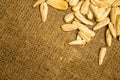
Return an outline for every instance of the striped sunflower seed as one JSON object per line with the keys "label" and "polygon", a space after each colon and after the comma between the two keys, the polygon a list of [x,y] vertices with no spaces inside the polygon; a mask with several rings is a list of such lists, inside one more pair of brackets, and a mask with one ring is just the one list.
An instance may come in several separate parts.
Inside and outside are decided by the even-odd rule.
{"label": "striped sunflower seed", "polygon": [[47,4],[48,4],[53,7],[60,10],[66,10],[68,7],[68,5],[66,1],[62,0],[47,0]]}
{"label": "striped sunflower seed", "polygon": [[78,29],[78,28],[79,27],[74,24],[64,24],[63,26],[62,24],[62,28],[61,26],[62,30],[67,31],[72,31]]}
{"label": "striped sunflower seed", "polygon": [[99,54],[99,65],[102,65],[103,61],[104,58],[107,51],[106,48],[104,48],[102,47]]}
{"label": "striped sunflower seed", "polygon": [[106,26],[110,21],[110,20],[111,19],[107,18],[105,19],[94,26],[93,30],[97,30]]}
{"label": "striped sunflower seed", "polygon": [[64,17],[65,22],[69,22],[73,20],[74,18],[74,13],[72,13],[74,12],[70,13]]}
{"label": "striped sunflower seed", "polygon": [[88,11],[90,2],[88,1],[90,0],[85,0],[82,5],[81,8],[81,10],[80,10],[83,15],[86,15]]}
{"label": "striped sunflower seed", "polygon": [[89,25],[93,25],[93,22],[87,19],[78,11],[76,11],[75,14],[76,18],[77,18],[83,23]]}
{"label": "striped sunflower seed", "polygon": [[110,30],[112,35],[113,35],[114,38],[116,38],[116,33],[112,23],[110,21],[108,25],[108,26]]}
{"label": "striped sunflower seed", "polygon": [[41,3],[40,10],[42,18],[42,21],[45,22],[47,18],[48,11],[48,7],[46,2],[42,2],[44,3]]}
{"label": "striped sunflower seed", "polygon": [[79,0],[70,0],[69,3],[70,6],[76,6],[78,4]]}
{"label": "striped sunflower seed", "polygon": [[110,33],[110,30],[108,28],[106,31],[106,42],[109,47],[111,46],[112,41],[112,37]]}

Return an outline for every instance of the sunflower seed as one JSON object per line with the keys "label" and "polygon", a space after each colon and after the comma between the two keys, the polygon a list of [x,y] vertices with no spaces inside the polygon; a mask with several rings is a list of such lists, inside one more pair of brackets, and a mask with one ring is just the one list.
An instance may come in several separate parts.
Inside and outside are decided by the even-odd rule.
{"label": "sunflower seed", "polygon": [[76,6],[78,4],[79,0],[70,0],[69,3],[70,6]]}
{"label": "sunflower seed", "polygon": [[38,6],[39,5],[44,2],[46,1],[44,0],[38,0],[38,2],[37,0],[33,6],[34,7]]}
{"label": "sunflower seed", "polygon": [[74,24],[64,24],[63,26],[62,24],[62,28],[61,26],[62,30],[67,31],[72,31],[78,29],[78,28],[79,27]]}
{"label": "sunflower seed", "polygon": [[104,3],[107,4],[112,5],[115,0],[100,0]]}
{"label": "sunflower seed", "polygon": [[73,7],[72,8],[73,11],[77,11],[80,10],[81,6],[83,2],[83,0],[81,1],[79,1],[77,5]]}
{"label": "sunflower seed", "polygon": [[76,18],[77,18],[83,23],[89,25],[93,25],[93,22],[87,19],[78,11],[76,11],[75,14]]}
{"label": "sunflower seed", "polygon": [[105,10],[105,8],[98,8],[98,7],[91,4],[90,7],[90,8],[93,13],[95,17],[95,18],[99,19],[101,17]]}
{"label": "sunflower seed", "polygon": [[111,46],[112,41],[112,37],[110,33],[110,30],[108,28],[106,31],[106,42],[109,47]]}
{"label": "sunflower seed", "polygon": [[48,11],[48,7],[46,2],[42,2],[44,3],[41,3],[40,10],[42,18],[42,21],[45,22],[47,18]]}
{"label": "sunflower seed", "polygon": [[97,30],[106,26],[110,21],[110,20],[111,19],[107,18],[102,21],[98,23],[94,26],[93,30]]}
{"label": "sunflower seed", "polygon": [[116,32],[117,36],[120,36],[120,13],[118,16],[117,14],[116,25]]}
{"label": "sunflower seed", "polygon": [[103,61],[104,58],[107,51],[106,48],[104,48],[102,47],[99,54],[99,65],[102,65]]}
{"label": "sunflower seed", "polygon": [[104,12],[101,17],[96,20],[99,22],[103,20],[109,15],[111,8],[107,8]]}
{"label": "sunflower seed", "polygon": [[79,40],[77,40],[69,42],[70,45],[82,45],[87,43],[83,40],[79,41],[81,40],[77,41]]}
{"label": "sunflower seed", "polygon": [[116,37],[116,33],[112,23],[110,21],[108,26],[111,32],[111,33],[115,39]]}
{"label": "sunflower seed", "polygon": [[68,5],[66,1],[62,0],[47,0],[47,4],[48,4],[53,7],[60,10],[66,10],[68,7]]}
{"label": "sunflower seed", "polygon": [[70,13],[64,17],[65,22],[69,22],[73,20],[74,18],[74,14],[72,13],[74,12]]}
{"label": "sunflower seed", "polygon": [[91,37],[90,37],[87,35],[81,30],[81,31],[78,32],[78,33],[81,37],[81,38],[87,42],[87,43],[91,41]]}
{"label": "sunflower seed", "polygon": [[98,0],[91,0],[91,3],[95,5],[96,6],[101,7],[99,8],[103,7],[101,8],[107,8],[111,6],[111,3],[105,2]]}
{"label": "sunflower seed", "polygon": [[112,5],[113,6],[120,6],[120,0],[115,0]]}
{"label": "sunflower seed", "polygon": [[120,12],[119,7],[112,7],[110,14],[110,18],[112,23],[113,23],[114,26],[116,26],[116,15],[119,14],[120,14],[119,10]]}
{"label": "sunflower seed", "polygon": [[76,21],[75,21],[72,23],[79,27],[79,30],[84,32],[87,36],[92,37],[96,36],[95,35],[95,32],[91,30],[85,25]]}
{"label": "sunflower seed", "polygon": [[90,2],[88,1],[90,0],[85,0],[82,5],[81,8],[80,12],[84,15],[86,15],[88,11]]}
{"label": "sunflower seed", "polygon": [[91,20],[93,20],[94,17],[92,12],[89,8],[87,15],[87,18]]}

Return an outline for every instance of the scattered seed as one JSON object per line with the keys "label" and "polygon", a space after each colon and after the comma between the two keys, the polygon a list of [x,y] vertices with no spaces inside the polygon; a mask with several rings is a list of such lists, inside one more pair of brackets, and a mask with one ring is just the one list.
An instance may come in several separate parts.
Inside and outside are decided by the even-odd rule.
{"label": "scattered seed", "polygon": [[110,20],[111,19],[107,18],[105,19],[97,24],[97,25],[94,26],[93,30],[97,30],[106,26],[110,21]]}
{"label": "scattered seed", "polygon": [[113,6],[120,6],[120,0],[115,0],[112,5]]}
{"label": "scattered seed", "polygon": [[99,22],[103,20],[109,15],[111,8],[107,8],[104,12],[101,17],[96,20]]}
{"label": "scattered seed", "polygon": [[93,20],[94,17],[92,12],[89,8],[87,15],[87,18],[91,20]]}
{"label": "scattered seed", "polygon": [[47,4],[48,4],[53,7],[60,10],[66,10],[68,7],[68,5],[66,1],[62,0],[47,0]]}
{"label": "scattered seed", "polygon": [[70,13],[64,17],[65,22],[69,22],[73,20],[74,18],[74,14],[72,13],[74,12]]}
{"label": "scattered seed", "polygon": [[81,40],[77,40],[69,42],[70,45],[82,45],[87,43],[83,40],[79,41]]}
{"label": "scattered seed", "polygon": [[75,14],[76,18],[77,18],[83,23],[89,25],[93,25],[93,22],[87,19],[78,11],[76,11]]}
{"label": "scattered seed", "polygon": [[[76,38],[77,39],[68,43],[71,45],[83,45],[91,41],[91,39],[95,36],[95,32],[88,28],[90,27],[94,27],[93,30],[97,30],[106,26],[107,24],[108,26],[108,27],[106,31],[106,42],[109,47],[111,46],[112,40],[112,35],[114,38],[118,37],[119,42],[120,40],[120,0],[39,0],[32,6],[35,7],[39,5],[40,5],[40,10],[42,18],[42,21],[45,22],[47,18],[48,10],[48,8],[47,4],[57,9],[62,10],[67,10],[68,8],[68,2],[71,7],[72,5],[72,8],[73,12],[65,16],[64,19],[67,24],[62,25],[62,30],[67,31],[72,31],[77,29],[78,33]],[[106,48],[104,48],[102,47],[100,51],[99,58],[99,65],[101,65],[105,56],[106,52]],[[67,22],[69,22],[72,21],[72,24],[68,24]],[[62,58],[59,59],[62,60]],[[95,23],[98,22],[97,24]],[[110,16],[110,20],[109,18]],[[95,24],[97,25],[94,25]]]}
{"label": "scattered seed", "polygon": [[117,36],[120,36],[120,13],[118,16],[117,14],[116,25],[116,32]]}
{"label": "scattered seed", "polygon": [[103,61],[104,58],[107,50],[105,50],[107,49],[102,47],[99,54],[99,65],[102,65]]}
{"label": "scattered seed", "polygon": [[116,33],[112,23],[110,21],[108,26],[111,32],[111,33],[115,39],[116,37]]}
{"label": "scattered seed", "polygon": [[79,27],[74,24],[65,24],[63,25],[62,26],[62,30],[67,31],[72,31],[78,29],[78,28]]}
{"label": "scattered seed", "polygon": [[79,0],[70,0],[69,3],[70,6],[76,6],[78,4]]}
{"label": "scattered seed", "polygon": [[91,4],[90,7],[90,8],[93,13],[95,17],[95,18],[99,19],[101,17],[105,10],[105,8],[98,8],[98,6],[95,6]]}
{"label": "scattered seed", "polygon": [[111,6],[111,5],[112,4],[108,3],[98,0],[91,0],[92,1],[90,2],[96,6],[101,7],[99,8],[103,7],[101,8],[107,8]]}
{"label": "scattered seed", "polygon": [[81,30],[81,31],[78,32],[78,33],[84,41],[88,42],[87,43],[91,41],[91,37],[90,37],[87,35]]}
{"label": "scattered seed", "polygon": [[81,10],[80,10],[83,15],[86,15],[88,11],[90,2],[88,1],[90,0],[85,0],[82,5],[81,8]]}
{"label": "scattered seed", "polygon": [[83,0],[81,1],[79,1],[77,5],[72,7],[73,12],[74,11],[76,11],[80,10],[81,6],[83,2]]}
{"label": "scattered seed", "polygon": [[108,28],[106,31],[106,42],[109,47],[111,46],[112,41],[112,37],[110,33],[110,30]]}
{"label": "scattered seed", "polygon": [[95,35],[95,32],[91,30],[85,25],[81,23],[75,21],[72,23],[79,27],[79,30],[84,32],[87,36],[92,37],[96,36]]}
{"label": "scattered seed", "polygon": [[41,3],[40,10],[42,18],[42,21],[45,22],[47,18],[48,11],[48,7],[46,2],[42,2],[44,3]]}

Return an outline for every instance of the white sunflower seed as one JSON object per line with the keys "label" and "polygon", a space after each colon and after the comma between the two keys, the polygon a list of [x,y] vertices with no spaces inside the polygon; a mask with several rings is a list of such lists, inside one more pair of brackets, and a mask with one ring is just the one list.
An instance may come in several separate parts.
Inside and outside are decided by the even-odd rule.
{"label": "white sunflower seed", "polygon": [[69,3],[70,6],[76,6],[78,4],[79,0],[70,0]]}
{"label": "white sunflower seed", "polygon": [[90,2],[88,1],[90,0],[85,0],[82,5],[81,8],[80,12],[84,15],[86,15],[88,11]]}
{"label": "white sunflower seed", "polygon": [[107,8],[111,6],[111,3],[105,2],[98,0],[91,0],[91,3],[95,5],[96,6],[101,7],[99,8],[103,7],[101,8]]}
{"label": "white sunflower seed", "polygon": [[66,1],[62,0],[47,0],[47,4],[48,4],[53,7],[60,10],[66,10],[68,7],[68,5]]}
{"label": "white sunflower seed", "polygon": [[62,30],[67,31],[72,31],[78,29],[78,28],[79,27],[74,24],[64,24],[63,26],[62,24],[62,28],[61,26]]}
{"label": "white sunflower seed", "polygon": [[99,54],[99,65],[102,65],[103,61],[104,58],[107,51],[106,48],[104,48],[102,47]]}
{"label": "white sunflower seed", "polygon": [[116,21],[116,17],[119,13],[120,14],[119,10],[120,12],[119,7],[112,7],[110,14],[110,15],[111,22],[115,25]]}
{"label": "white sunflower seed", "polygon": [[108,26],[111,32],[111,33],[115,39],[116,37],[116,33],[112,23],[110,21]]}
{"label": "white sunflower seed", "polygon": [[69,22],[73,20],[74,18],[74,13],[72,13],[74,12],[70,13],[64,17],[65,22]]}
{"label": "white sunflower seed", "polygon": [[104,12],[101,17],[96,20],[99,22],[103,20],[109,15],[111,8],[107,8]]}
{"label": "white sunflower seed", "polygon": [[91,20],[93,20],[94,17],[92,12],[89,8],[87,15],[87,18]]}
{"label": "white sunflower seed", "polygon": [[93,30],[97,30],[106,26],[110,21],[110,20],[111,19],[107,18],[102,21],[98,23],[94,26]]}
{"label": "white sunflower seed", "polygon": [[83,45],[87,43],[83,40],[79,41],[81,40],[77,40],[69,42],[70,45]]}
{"label": "white sunflower seed", "polygon": [[46,2],[42,2],[44,3],[41,3],[40,10],[42,18],[42,21],[45,22],[47,18],[48,11],[48,7]]}
{"label": "white sunflower seed", "polygon": [[79,30],[84,32],[84,33],[90,37],[94,37],[95,36],[95,32],[91,30],[85,25],[76,21],[75,21],[72,23],[79,27]]}
{"label": "white sunflower seed", "polygon": [[90,8],[93,13],[95,17],[95,18],[99,19],[101,17],[105,10],[105,8],[98,8],[98,7],[91,4],[90,7]]}
{"label": "white sunflower seed", "polygon": [[112,37],[110,33],[110,30],[108,28],[106,31],[106,42],[109,47],[111,46],[112,41]]}
{"label": "white sunflower seed", "polygon": [[120,36],[120,13],[118,16],[117,14],[116,25],[116,30],[117,36]]}
{"label": "white sunflower seed", "polygon": [[77,5],[72,7],[73,12],[74,11],[76,11],[80,10],[81,6],[83,2],[83,0],[82,0],[80,1],[79,1]]}
{"label": "white sunflower seed", "polygon": [[90,37],[87,35],[81,30],[81,31],[78,32],[78,33],[81,37],[81,38],[87,42],[87,43],[91,41],[91,37]]}
{"label": "white sunflower seed", "polygon": [[83,23],[89,25],[93,25],[93,22],[87,19],[78,11],[76,11],[75,14],[76,18],[77,18]]}
{"label": "white sunflower seed", "polygon": [[120,0],[115,0],[112,5],[113,6],[120,6]]}
{"label": "white sunflower seed", "polygon": [[100,0],[104,3],[107,4],[112,5],[115,0]]}

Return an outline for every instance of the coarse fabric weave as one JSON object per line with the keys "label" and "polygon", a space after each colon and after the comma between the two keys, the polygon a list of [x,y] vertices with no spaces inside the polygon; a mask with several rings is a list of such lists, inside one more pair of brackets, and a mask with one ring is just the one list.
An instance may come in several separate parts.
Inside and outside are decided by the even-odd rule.
{"label": "coarse fabric weave", "polygon": [[[67,14],[71,12],[71,8],[67,9],[69,10],[63,11],[57,10],[49,6],[49,11],[47,21],[43,23],[41,20],[40,9],[39,11],[39,6],[35,8],[32,7],[35,2],[35,0],[0,0],[0,80],[120,80],[120,42],[116,39],[112,39],[112,44],[111,48],[106,46],[105,39],[105,32],[106,28],[103,28],[94,32],[96,32],[96,35],[94,39],[93,37],[91,42],[85,45],[80,45],[74,46],[68,45],[69,42],[75,40],[77,32],[77,30],[75,31],[69,32],[65,32],[61,30],[61,26],[65,23],[63,19],[63,17]],[[106,54],[105,58],[102,65],[100,67],[98,64],[98,57],[101,46],[102,47],[107,47],[107,53]]]}

